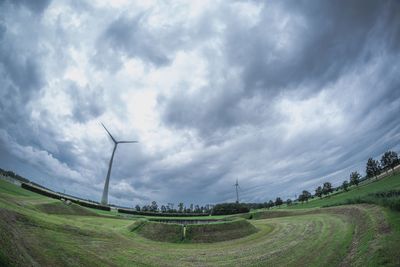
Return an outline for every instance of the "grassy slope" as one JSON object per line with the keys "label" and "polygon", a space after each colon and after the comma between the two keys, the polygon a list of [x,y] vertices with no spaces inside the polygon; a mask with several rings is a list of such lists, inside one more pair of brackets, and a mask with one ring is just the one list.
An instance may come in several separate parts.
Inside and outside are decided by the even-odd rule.
{"label": "grassy slope", "polygon": [[244,237],[257,232],[257,228],[246,220],[242,219],[238,219],[233,221],[208,224],[209,225],[190,225],[187,227],[186,238],[186,242],[206,242],[206,243],[223,241],[240,238]]}
{"label": "grassy slope", "polygon": [[215,222],[207,224],[187,224],[184,231],[183,225],[152,222],[147,222],[138,227],[137,233],[149,239],[159,241],[165,241],[177,243],[210,243],[223,241],[241,238],[257,232],[257,228],[246,220],[237,218],[236,220],[233,220],[221,222]]}
{"label": "grassy slope", "polygon": [[400,174],[388,176],[379,180],[368,181],[365,183],[358,186],[352,186],[348,192],[341,192],[321,199],[317,198],[312,200],[307,203],[295,205],[288,207],[290,209],[295,209],[312,208],[325,206],[343,203],[346,199],[359,197],[364,196],[370,193],[395,189],[400,189]]}
{"label": "grassy slope", "polygon": [[[391,212],[378,206],[368,205],[356,205],[322,209],[314,209],[310,212],[290,211],[294,216],[271,216],[267,219],[249,220],[259,231],[246,237],[234,240],[207,244],[179,244],[152,241],[141,236],[135,231],[131,232],[137,219],[122,219],[117,217],[48,214],[41,211],[40,206],[47,203],[57,203],[57,201],[28,192],[0,181],[0,265],[11,265],[24,266],[37,264],[43,266],[161,266],[265,266],[336,266],[341,263],[357,266],[373,266],[384,265],[395,266],[399,264],[396,260],[400,259],[398,237],[400,218],[398,212]],[[388,227],[387,222],[392,223],[392,228]]]}
{"label": "grassy slope", "polygon": [[143,223],[137,228],[136,232],[145,237],[151,240],[169,242],[181,242],[183,237],[182,226],[177,224],[173,224],[161,223],[148,221]]}

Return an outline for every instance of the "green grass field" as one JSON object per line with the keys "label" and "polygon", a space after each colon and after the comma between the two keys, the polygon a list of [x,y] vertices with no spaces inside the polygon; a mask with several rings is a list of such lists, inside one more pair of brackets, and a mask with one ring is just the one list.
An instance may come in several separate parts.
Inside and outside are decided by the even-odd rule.
{"label": "green grass field", "polygon": [[[122,216],[114,212],[98,211],[74,205],[66,205],[59,201],[32,193],[0,180],[0,266],[400,266],[400,213],[380,206],[367,204],[347,205],[325,208],[318,208],[324,205],[338,203],[348,198],[376,191],[399,188],[400,184],[400,176],[396,175],[365,185],[351,191],[291,208],[252,212],[252,220],[238,219],[239,225],[224,226],[224,222],[194,227],[186,233],[196,238],[179,241],[181,226],[177,225],[166,231],[160,223],[148,222],[141,216]],[[152,240],[151,235],[160,237],[159,241]],[[218,240],[218,235],[223,237],[225,241]],[[151,226],[143,229],[143,223]],[[236,233],[238,238],[231,239]]]}

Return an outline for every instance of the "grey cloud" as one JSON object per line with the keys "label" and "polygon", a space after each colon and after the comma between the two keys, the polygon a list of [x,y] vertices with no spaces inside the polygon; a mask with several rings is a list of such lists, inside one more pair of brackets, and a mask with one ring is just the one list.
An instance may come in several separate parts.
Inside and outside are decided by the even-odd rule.
{"label": "grey cloud", "polygon": [[[322,2],[271,3],[263,6],[258,24],[250,29],[239,20],[232,11],[223,13],[221,20],[227,25],[224,34],[224,57],[220,58],[229,67],[223,72],[216,72],[220,76],[228,76],[230,80],[234,78],[240,82],[234,85],[228,81],[220,89],[212,84],[197,94],[186,94],[180,90],[167,101],[164,97],[160,102],[163,106],[163,117],[166,124],[176,127],[193,128],[199,131],[202,136],[208,136],[222,128],[224,130],[244,124],[259,124],[263,117],[270,112],[268,105],[284,91],[296,90],[298,95],[305,98],[318,92],[326,85],[337,80],[345,73],[350,71],[359,64],[368,64],[368,60],[392,43],[399,35],[399,27],[394,26],[398,21],[396,14],[400,9],[398,4],[391,2],[382,3],[374,1],[363,2],[361,9],[358,1],[348,1],[341,3]],[[238,77],[229,77],[229,71],[235,67],[244,71],[237,73]],[[279,46],[280,38],[290,39],[283,51]],[[277,28],[284,18],[288,21],[283,29]],[[211,70],[209,80],[216,78]],[[280,12],[274,16],[270,13],[274,11]],[[265,102],[254,102],[262,98]],[[384,24],[386,31],[381,31]],[[286,15],[289,10],[290,16]]]}
{"label": "grey cloud", "polygon": [[[278,3],[278,11],[290,11],[291,15],[283,29],[289,31],[289,36],[285,36],[287,32],[281,32],[276,28],[270,28],[278,25],[271,17],[269,5],[265,5],[262,11],[261,22],[251,30],[244,29],[234,20],[229,20],[226,42],[228,59],[231,64],[245,66],[244,78],[246,91],[259,90],[279,91],[283,88],[287,88],[294,84],[311,80],[321,86],[325,83],[336,79],[342,72],[346,71],[359,54],[369,37],[370,32],[373,28],[382,18],[384,5],[375,1],[364,1],[361,9],[358,1],[349,1],[338,3],[333,3],[328,1],[298,2],[294,4],[290,1]],[[285,44],[289,50],[279,48],[280,38],[288,38],[289,43]],[[279,13],[278,18],[287,14]]]}
{"label": "grey cloud", "polygon": [[26,7],[33,12],[38,13],[42,13],[48,6],[51,2],[51,0],[37,0],[33,1],[27,0],[2,0],[1,2],[0,0],[0,5],[3,4],[10,4],[14,5],[18,7],[24,6]]}
{"label": "grey cloud", "polygon": [[73,104],[72,113],[74,120],[83,123],[87,121],[98,117],[104,113],[106,105],[104,99],[104,89],[101,87],[92,88],[88,85],[84,88],[79,87],[77,84],[72,82],[68,88],[68,92]]}
{"label": "grey cloud", "polygon": [[[97,59],[94,61],[104,63],[100,65],[107,67],[109,59],[117,57],[118,58],[121,54],[129,57],[138,58],[147,63],[151,63],[157,66],[167,65],[170,61],[169,51],[165,48],[165,44],[162,43],[161,36],[151,32],[144,26],[145,14],[140,14],[133,18],[129,18],[122,16],[110,24],[98,40],[99,48],[96,54]],[[106,62],[102,62],[104,56],[108,57]]]}
{"label": "grey cloud", "polygon": [[21,142],[29,138],[24,137],[26,134],[23,129],[30,127],[31,123],[30,119],[31,109],[29,104],[32,100],[36,99],[45,83],[41,66],[41,62],[36,58],[37,52],[31,52],[20,45],[14,32],[8,29],[8,17],[2,24],[2,30],[0,46],[0,79],[1,83],[0,102],[0,124],[2,129],[7,129],[12,132],[15,139]]}
{"label": "grey cloud", "polygon": [[128,56],[135,57],[140,57],[145,61],[149,61],[157,65],[163,65],[169,62],[169,60],[166,54],[167,51],[162,51],[164,46],[161,46],[159,40],[143,27],[141,17],[143,16],[138,16],[130,20],[123,17],[113,22],[107,29],[105,33],[105,39],[110,42],[110,46],[114,49],[122,49]]}
{"label": "grey cloud", "polygon": [[191,50],[202,45],[217,35],[216,19],[211,18],[214,14],[215,10],[211,9],[193,21],[168,22],[167,25],[150,26],[151,22],[149,22],[152,15],[158,11],[150,8],[133,16],[123,13],[109,23],[97,40],[96,45],[96,51],[92,60],[98,68],[103,69],[113,72],[120,69],[123,57],[136,58],[147,64],[157,67],[163,67],[169,65],[178,51]]}
{"label": "grey cloud", "polygon": [[[93,31],[77,43],[74,30],[61,24],[44,26],[39,23],[45,18],[48,2],[20,2],[2,1],[0,5],[2,18],[0,24],[0,79],[2,86],[0,93],[0,156],[3,165],[57,190],[67,189],[69,193],[96,200],[100,198],[112,146],[105,135],[97,140],[91,133],[82,133],[78,138],[73,132],[93,128],[94,122],[102,116],[110,122],[104,121],[118,138],[137,138],[130,129],[137,128],[140,142],[141,125],[124,125],[127,136],[112,129],[113,121],[131,121],[127,107],[132,104],[121,96],[134,90],[129,88],[114,91],[108,87],[122,77],[118,72],[127,58],[135,58],[156,68],[172,66],[177,53],[195,51],[206,64],[206,85],[196,91],[188,91],[191,81],[174,84],[168,93],[153,87],[159,94],[155,112],[160,112],[160,128],[166,127],[174,136],[185,138],[189,144],[148,151],[148,142],[118,147],[112,172],[110,198],[113,203],[129,206],[154,200],[160,202],[208,203],[235,200],[233,182],[238,178],[242,188],[241,197],[242,201],[265,201],[278,197],[292,197],[303,189],[312,190],[325,180],[339,185],[353,169],[363,172],[364,164],[369,156],[377,157],[387,149],[398,148],[400,125],[399,115],[400,97],[398,71],[400,59],[399,3],[392,1],[360,1],[332,2],[324,1],[268,2],[262,6],[258,23],[249,26],[229,1],[208,9],[194,21],[185,25],[172,24],[163,28],[152,28],[148,26],[153,10],[138,11],[136,17],[120,10],[100,8],[74,1],[70,6],[75,19],[66,23],[87,23]],[[304,124],[313,119],[320,121],[315,126],[296,124],[296,113],[292,126],[286,113],[277,108],[282,101],[291,100],[295,106],[321,95],[326,93],[327,104],[337,109],[324,113],[306,114]],[[75,61],[79,63],[81,53],[86,53],[83,60],[90,59],[85,73],[93,74],[87,86],[82,87],[63,77],[71,59],[64,53],[58,55],[62,63],[47,64],[59,44],[51,39],[54,32],[66,49],[78,51]],[[44,95],[46,87],[60,86],[67,115],[54,116],[46,107],[35,110],[36,101]],[[18,24],[24,26],[18,35],[9,29]],[[98,85],[95,75],[102,75],[105,84]],[[331,125],[329,116],[340,121]],[[293,135],[287,135],[291,130],[300,131]],[[151,81],[138,81],[147,86]],[[3,140],[12,140],[12,147]],[[166,140],[151,140],[155,144]],[[27,32],[38,33],[31,36]]]}

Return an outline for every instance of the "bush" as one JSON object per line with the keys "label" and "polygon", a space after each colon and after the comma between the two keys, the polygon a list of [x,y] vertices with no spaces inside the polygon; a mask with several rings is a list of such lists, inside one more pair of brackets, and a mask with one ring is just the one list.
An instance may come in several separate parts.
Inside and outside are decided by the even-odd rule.
{"label": "bush", "polygon": [[37,187],[32,186],[28,184],[23,183],[22,182],[21,187],[25,189],[42,195],[53,198],[61,200],[59,199],[63,198],[59,195],[58,194],[43,190]]}
{"label": "bush", "polygon": [[215,205],[212,211],[212,215],[225,215],[243,213],[247,213],[249,212],[249,208],[244,204],[236,203],[221,203],[223,204],[219,204]]}
{"label": "bush", "polygon": [[127,209],[119,208],[116,210],[120,213],[130,214],[135,215],[154,216],[161,217],[183,217],[202,216],[209,216],[209,214],[205,213],[164,213],[145,211],[138,211],[131,209]]}

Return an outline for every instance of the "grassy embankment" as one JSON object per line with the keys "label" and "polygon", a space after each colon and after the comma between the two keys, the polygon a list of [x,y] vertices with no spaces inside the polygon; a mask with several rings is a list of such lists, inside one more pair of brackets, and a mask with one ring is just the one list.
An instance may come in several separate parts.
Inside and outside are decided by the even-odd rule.
{"label": "grassy embankment", "polygon": [[[26,191],[8,183],[0,181],[0,266],[158,266],[336,266],[340,265],[361,266],[400,266],[400,213],[375,205],[349,205],[326,208],[316,208],[332,203],[332,199],[341,200],[344,195],[353,196],[357,194],[396,188],[399,184],[399,176],[393,176],[367,185],[375,188],[361,188],[325,199],[317,200],[299,206],[303,209],[264,211],[253,213],[253,220],[242,220],[259,230],[245,237],[216,243],[175,243],[154,241],[144,237],[140,229],[142,219],[134,216],[120,216],[112,212],[99,212],[75,205],[67,206],[59,201],[51,199]],[[198,237],[204,236],[203,226],[197,226],[196,231]],[[218,235],[220,228],[224,223],[216,223],[212,229]]]}
{"label": "grassy embankment", "polygon": [[162,223],[151,221],[139,221],[131,228],[141,235],[151,240],[178,243],[210,243],[223,241],[241,238],[257,232],[257,228],[246,220],[237,218],[238,219],[226,221],[210,223],[208,224],[187,224],[184,230],[184,226],[180,224],[168,223]]}
{"label": "grassy embankment", "polygon": [[389,175],[378,180],[371,179],[366,181],[358,186],[353,186],[348,189],[350,190],[346,192],[342,191],[326,196],[322,198],[315,198],[307,202],[301,204],[293,205],[286,208],[290,209],[300,209],[320,207],[324,207],[347,204],[352,204],[352,200],[361,199],[378,192],[383,192],[393,190],[400,190],[400,173],[395,175]]}

